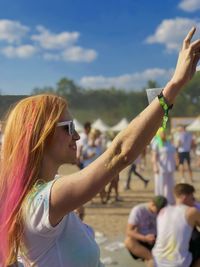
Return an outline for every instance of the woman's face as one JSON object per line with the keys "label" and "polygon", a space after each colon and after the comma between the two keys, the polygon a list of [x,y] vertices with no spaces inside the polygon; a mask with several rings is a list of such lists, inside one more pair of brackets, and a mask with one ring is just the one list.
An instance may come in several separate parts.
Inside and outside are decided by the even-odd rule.
{"label": "woman's face", "polygon": [[[76,141],[80,138],[78,133],[75,130],[72,136],[69,132],[69,127],[65,125],[66,126],[57,126],[55,130],[55,135],[54,133],[53,137],[49,143],[47,148],[46,155],[56,164],[60,165],[66,163],[76,163],[76,156],[77,150]],[[61,116],[59,120],[59,122],[67,122],[72,121],[72,117],[67,109]]]}

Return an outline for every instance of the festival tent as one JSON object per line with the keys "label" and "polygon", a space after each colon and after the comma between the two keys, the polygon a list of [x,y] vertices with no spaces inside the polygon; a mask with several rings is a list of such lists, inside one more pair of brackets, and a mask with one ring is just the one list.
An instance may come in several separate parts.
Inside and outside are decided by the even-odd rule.
{"label": "festival tent", "polygon": [[198,131],[200,131],[200,115],[198,118],[197,116],[197,120],[196,118],[194,122],[192,122],[189,126],[188,125],[186,129],[189,131],[195,131],[193,132]]}
{"label": "festival tent", "polygon": [[75,128],[77,132],[83,132],[83,126],[82,125],[78,120],[74,119],[73,118],[74,125],[75,123]]}
{"label": "festival tent", "polygon": [[127,119],[126,118],[122,118],[124,119],[120,119],[122,120],[119,122],[114,126],[110,128],[111,131],[118,132],[126,128],[128,125],[129,124]]}
{"label": "festival tent", "polygon": [[92,124],[92,128],[94,128],[102,132],[105,132],[111,129],[110,128],[108,125],[106,125],[100,118],[98,119]]}

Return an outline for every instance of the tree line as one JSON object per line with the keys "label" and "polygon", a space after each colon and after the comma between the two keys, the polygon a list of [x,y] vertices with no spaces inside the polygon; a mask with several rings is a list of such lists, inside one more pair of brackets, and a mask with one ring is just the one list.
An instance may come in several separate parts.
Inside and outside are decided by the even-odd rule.
{"label": "tree line", "polygon": [[[121,118],[125,117],[129,120],[136,116],[148,105],[145,88],[151,88],[160,87],[158,83],[152,80],[148,81],[145,87],[137,91],[126,90],[122,88],[117,90],[115,87],[108,89],[101,88],[97,90],[92,89],[82,88],[76,84],[73,80],[67,78],[63,78],[58,81],[55,88],[51,87],[35,88],[32,93],[34,94],[50,92],[60,95],[66,98],[68,102],[73,115],[75,117],[82,122],[88,120],[92,121],[99,117],[107,123],[111,125],[117,123]],[[181,94],[177,99],[170,116],[195,116],[200,115],[200,72],[197,72],[193,79],[185,87]]]}
{"label": "tree line", "polygon": [[[145,87],[140,89],[137,91],[126,90],[122,88],[118,89],[113,87],[109,89],[99,88],[101,89],[96,90],[89,88],[82,88],[79,86],[71,79],[64,77],[58,81],[55,87],[33,88],[32,94],[46,93],[48,92],[57,94],[67,99],[72,115],[82,123],[88,120],[93,121],[99,117],[109,125],[113,125],[118,122],[121,118],[125,117],[129,120],[138,115],[148,104],[145,88],[151,88],[160,87],[158,83],[152,80],[148,81]],[[195,116],[200,115],[200,72],[197,72],[193,79],[185,87],[181,94],[177,99],[173,109],[170,113],[172,117]],[[2,117],[12,104],[25,96],[4,96],[0,95],[0,113],[2,119]]]}

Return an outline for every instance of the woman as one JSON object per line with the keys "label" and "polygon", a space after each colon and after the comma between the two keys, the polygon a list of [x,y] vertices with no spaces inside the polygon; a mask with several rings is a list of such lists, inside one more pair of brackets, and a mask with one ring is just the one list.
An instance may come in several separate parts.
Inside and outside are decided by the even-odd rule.
{"label": "woman", "polygon": [[[74,128],[72,119],[66,101],[59,97],[51,95],[38,95],[21,100],[11,112],[6,123],[2,155],[0,182],[0,246],[1,266],[5,267],[16,262],[19,253],[25,266],[56,267],[56,266],[69,267],[94,267],[101,266],[100,260],[99,249],[89,232],[76,215],[72,211],[90,200],[99,192],[124,168],[136,159],[155,134],[162,121],[164,113],[163,108],[157,97],[124,131],[117,135],[108,149],[97,159],[84,169],[71,175],[54,179],[59,166],[64,163],[74,163],[76,159],[76,141],[80,138]],[[163,90],[163,94],[168,104],[172,104],[185,83],[189,81],[194,74],[199,57],[200,45],[200,40],[189,43],[195,31],[194,27],[187,35],[182,48],[174,75]]]}

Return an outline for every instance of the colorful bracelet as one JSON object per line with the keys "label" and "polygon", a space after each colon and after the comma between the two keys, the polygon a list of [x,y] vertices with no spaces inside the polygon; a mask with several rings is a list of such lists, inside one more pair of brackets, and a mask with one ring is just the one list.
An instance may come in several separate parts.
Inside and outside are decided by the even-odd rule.
{"label": "colorful bracelet", "polygon": [[167,122],[169,118],[168,113],[171,108],[172,110],[173,104],[171,105],[168,104],[166,99],[163,94],[163,92],[162,92],[158,95],[158,99],[160,104],[164,111],[164,115],[162,123],[162,128],[165,130],[167,126]]}

